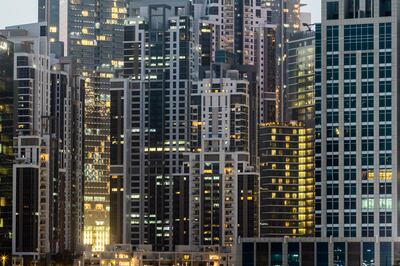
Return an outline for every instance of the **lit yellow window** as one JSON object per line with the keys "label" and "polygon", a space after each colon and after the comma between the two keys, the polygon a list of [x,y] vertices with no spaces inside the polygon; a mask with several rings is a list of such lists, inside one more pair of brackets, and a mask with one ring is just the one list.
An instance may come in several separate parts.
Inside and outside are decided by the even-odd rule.
{"label": "lit yellow window", "polygon": [[5,197],[0,197],[0,207],[2,207],[6,206],[6,201]]}

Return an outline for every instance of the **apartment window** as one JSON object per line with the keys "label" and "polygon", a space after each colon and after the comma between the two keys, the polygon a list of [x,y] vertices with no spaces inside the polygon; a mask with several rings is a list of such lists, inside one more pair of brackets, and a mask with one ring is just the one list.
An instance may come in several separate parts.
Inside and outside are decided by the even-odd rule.
{"label": "apartment window", "polygon": [[344,65],[347,66],[352,65],[356,65],[356,54],[352,53],[353,54],[345,54],[344,57]]}
{"label": "apartment window", "polygon": [[362,64],[373,64],[374,62],[374,54],[372,53],[363,53],[361,58],[362,60]]}
{"label": "apartment window", "polygon": [[364,139],[362,141],[362,151],[369,151],[373,152],[374,148],[374,144],[372,140]]}
{"label": "apartment window", "polygon": [[384,124],[379,126],[379,135],[382,136],[391,136],[391,124]]}
{"label": "apartment window", "polygon": [[379,77],[382,78],[391,78],[392,74],[391,69],[392,68],[389,64],[389,66],[384,66],[379,68]]}
{"label": "apartment window", "polygon": [[388,122],[391,121],[391,110],[380,110],[379,113],[379,118],[381,122],[386,121]]}
{"label": "apartment window", "polygon": [[356,111],[349,111],[344,113],[344,123],[352,123],[356,122]]}
{"label": "apartment window", "polygon": [[373,24],[358,24],[354,25],[344,25],[344,47],[345,51],[366,50],[372,50],[374,42],[374,31]]}
{"label": "apartment window", "polygon": [[385,93],[390,93],[392,88],[391,81],[381,81],[379,84],[379,92],[382,93],[387,92]]}
{"label": "apartment window", "polygon": [[374,77],[374,68],[372,67],[363,67],[361,73],[362,71],[362,79],[373,79]]}
{"label": "apartment window", "polygon": [[362,82],[361,86],[363,95],[365,93],[373,93],[374,91],[374,83],[372,82]]}
{"label": "apartment window", "polygon": [[348,82],[344,83],[344,93],[347,94],[356,94],[356,91],[357,87],[355,82]]}
{"label": "apartment window", "polygon": [[356,79],[356,68],[345,68],[344,71],[344,79],[347,80],[352,79]]}
{"label": "apartment window", "polygon": [[380,52],[379,55],[379,63],[382,64],[391,64],[392,62],[392,56],[391,52]]}
{"label": "apartment window", "polygon": [[346,0],[345,3],[345,15],[344,17],[348,19],[359,18],[364,18],[373,17],[374,15],[373,11],[374,9],[374,0]]}
{"label": "apartment window", "polygon": [[391,1],[393,0],[379,0],[379,15],[382,17],[386,17],[391,16]]}
{"label": "apartment window", "polygon": [[328,26],[327,29],[327,51],[329,52],[338,51],[339,47],[339,27],[337,26]]}
{"label": "apartment window", "polygon": [[380,139],[379,142],[380,142],[379,145],[379,149],[382,151],[387,150],[385,151],[390,151],[391,149],[391,139]]}
{"label": "apartment window", "polygon": [[391,49],[391,37],[392,39],[391,32],[392,32],[390,23],[381,23],[379,26],[379,48],[382,49]]}
{"label": "apartment window", "polygon": [[392,161],[391,159],[391,155],[389,154],[380,154],[379,157],[379,164],[382,165],[391,165]]}
{"label": "apartment window", "polygon": [[[347,237],[356,237],[356,227],[345,227],[344,230],[344,236]],[[351,265],[353,264],[348,264]]]}
{"label": "apartment window", "polygon": [[344,108],[356,108],[356,98],[354,97],[345,97],[344,100]]}
{"label": "apartment window", "polygon": [[327,19],[330,20],[335,20],[339,19],[339,3],[337,2],[327,2]]}

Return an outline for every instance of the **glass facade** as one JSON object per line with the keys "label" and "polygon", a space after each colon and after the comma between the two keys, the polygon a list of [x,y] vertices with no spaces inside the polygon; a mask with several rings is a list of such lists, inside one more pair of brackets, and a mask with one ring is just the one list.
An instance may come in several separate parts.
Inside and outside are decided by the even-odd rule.
{"label": "glass facade", "polygon": [[300,264],[300,254],[299,247],[300,247],[299,243],[289,243],[288,246],[288,266],[299,266]]}
{"label": "glass facade", "polygon": [[[353,6],[363,2],[368,5],[367,1],[355,1],[349,0],[343,3],[349,7],[339,19],[332,19],[316,25],[315,85],[316,175],[316,236],[327,237],[393,237],[395,232],[392,222],[392,214],[396,209],[393,197],[397,194],[393,186],[397,186],[393,172],[397,164],[394,159],[396,153],[394,139],[397,131],[395,117],[392,110],[396,108],[397,102],[393,97],[392,86],[397,83],[392,72],[396,67],[394,63],[394,48],[396,41],[392,39],[392,23],[389,18],[370,19],[368,23],[357,23],[357,18],[375,16],[367,12],[368,6]],[[327,5],[334,9],[335,2],[326,2]]]}
{"label": "glass facade", "polygon": [[373,242],[364,242],[362,248],[362,259],[363,265],[367,266],[371,266],[375,265],[375,247]]}
{"label": "glass facade", "polygon": [[282,248],[282,244],[280,243],[272,243],[271,246],[271,252],[270,265],[273,266],[283,266],[283,259]]}
{"label": "glass facade", "polygon": [[315,62],[314,36],[314,32],[300,32],[293,35],[288,45],[288,105],[290,120],[302,121],[309,127],[314,127],[314,60]]}
{"label": "glass facade", "polygon": [[114,75],[107,71],[95,71],[92,76],[87,76],[85,80],[85,100],[84,129],[84,163],[83,167],[84,177],[84,213],[83,236],[83,243],[86,245],[92,245],[92,251],[100,251],[104,250],[105,246],[110,243],[110,220],[109,216],[110,208],[110,134],[110,79]]}
{"label": "glass facade", "polygon": [[380,265],[383,266],[391,266],[392,264],[392,244],[389,242],[384,242],[380,243]]}
{"label": "glass facade", "polygon": [[14,57],[13,44],[0,36],[0,137],[1,135],[0,142],[0,254],[9,254],[11,251],[12,227],[12,190],[13,186],[12,182],[13,178],[13,140],[15,128],[14,127],[14,85],[13,81],[14,63]]}

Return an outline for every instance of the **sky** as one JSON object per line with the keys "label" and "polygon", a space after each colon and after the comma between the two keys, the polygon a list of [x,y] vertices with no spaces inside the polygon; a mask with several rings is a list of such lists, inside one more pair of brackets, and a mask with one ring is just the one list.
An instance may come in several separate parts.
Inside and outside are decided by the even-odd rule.
{"label": "sky", "polygon": [[12,25],[32,23],[37,21],[37,4],[38,0],[0,0],[0,28],[4,28],[4,27]]}
{"label": "sky", "polygon": [[[0,29],[11,25],[24,24],[29,23],[37,21],[37,0],[0,0]],[[312,13],[312,22],[320,22],[320,4],[321,0],[302,0],[302,3],[308,4],[303,9],[303,11]]]}
{"label": "sky", "polygon": [[302,11],[307,12],[311,12],[312,14],[312,21],[313,23],[322,21],[321,20],[321,0],[300,0],[303,2],[301,3],[307,4],[303,9]]}

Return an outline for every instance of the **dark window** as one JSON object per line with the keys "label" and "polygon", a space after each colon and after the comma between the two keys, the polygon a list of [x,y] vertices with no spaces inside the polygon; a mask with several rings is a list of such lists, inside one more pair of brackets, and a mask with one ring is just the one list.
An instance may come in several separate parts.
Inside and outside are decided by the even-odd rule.
{"label": "dark window", "polygon": [[380,0],[379,3],[379,14],[382,18],[383,17],[391,16],[391,1],[393,0]]}
{"label": "dark window", "polygon": [[335,20],[339,19],[339,3],[337,2],[327,2],[327,19],[330,20]]}

